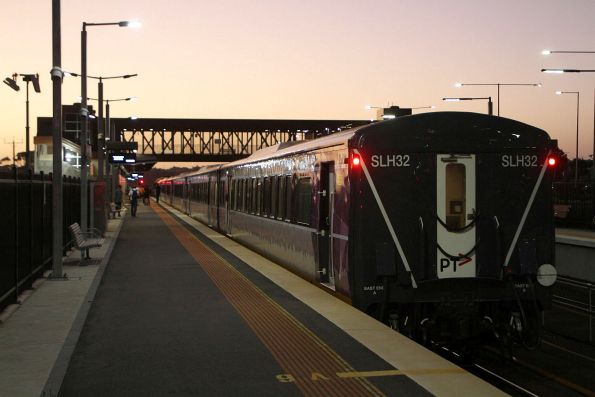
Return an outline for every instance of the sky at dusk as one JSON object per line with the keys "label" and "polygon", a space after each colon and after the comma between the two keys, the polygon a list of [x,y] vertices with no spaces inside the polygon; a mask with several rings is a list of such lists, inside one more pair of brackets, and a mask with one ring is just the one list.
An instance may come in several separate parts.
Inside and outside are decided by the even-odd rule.
{"label": "sky at dusk", "polygon": [[[62,69],[80,73],[80,33],[83,22],[112,22],[135,19],[144,25],[139,29],[112,27],[88,27],[88,74],[106,76],[139,73],[138,77],[125,80],[109,80],[104,83],[104,98],[111,99],[138,96],[139,101],[112,103],[112,117],[209,118],[302,119],[368,119],[375,115],[363,105],[414,107],[437,105],[436,112],[445,110],[487,112],[486,101],[444,102],[440,98],[453,96],[476,97],[491,96],[496,103],[497,87],[454,87],[454,83],[543,83],[542,87],[501,87],[499,114],[545,129],[573,159],[576,135],[576,95],[554,95],[556,90],[580,92],[579,157],[589,158],[593,151],[595,73],[552,75],[539,72],[543,68],[595,69],[595,54],[574,55],[556,54],[541,56],[542,49],[595,51],[595,0],[447,0],[381,0],[373,1],[288,0],[214,1],[190,0],[117,0],[87,1],[62,0]],[[30,92],[31,146],[37,130],[36,117],[52,115],[52,93],[51,0],[3,1],[0,22],[0,79],[16,73],[40,73],[42,93]],[[3,83],[0,88],[0,157],[10,156],[13,137],[18,142],[16,151],[25,151],[25,88],[20,78],[21,91],[15,92]],[[68,76],[63,82],[62,95],[64,105],[76,102],[80,92],[80,79]],[[89,80],[88,96],[97,97],[97,81]]]}

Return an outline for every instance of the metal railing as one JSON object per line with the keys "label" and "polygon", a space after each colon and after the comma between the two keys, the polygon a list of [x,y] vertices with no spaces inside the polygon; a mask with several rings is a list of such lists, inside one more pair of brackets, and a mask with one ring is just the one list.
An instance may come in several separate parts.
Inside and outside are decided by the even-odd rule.
{"label": "metal railing", "polygon": [[[589,343],[593,343],[593,317],[595,314],[593,303],[593,292],[595,288],[593,284],[559,276],[556,283],[567,286],[569,286],[582,292],[586,292],[586,300],[579,300],[577,296],[564,296],[553,294],[553,302],[558,305],[576,312],[585,314],[588,318],[588,337]],[[582,295],[579,291],[579,296]]]}
{"label": "metal railing", "polygon": [[557,181],[552,184],[553,192],[553,204],[569,206],[569,212],[561,219],[557,217],[556,221],[557,226],[562,226],[584,228],[590,229],[594,227],[595,205],[595,201],[593,185],[590,181],[577,181],[579,182],[569,181]]}
{"label": "metal railing", "polygon": [[[24,290],[30,288],[35,279],[41,277],[45,271],[50,269],[52,262],[52,185],[51,175],[33,174],[27,171],[14,169],[0,172],[0,208],[3,215],[0,224],[0,300],[0,310],[13,303],[17,303],[20,293]],[[70,236],[68,225],[78,221],[80,214],[79,208],[80,186],[78,179],[65,177],[63,185],[63,233],[64,249],[69,248]]]}

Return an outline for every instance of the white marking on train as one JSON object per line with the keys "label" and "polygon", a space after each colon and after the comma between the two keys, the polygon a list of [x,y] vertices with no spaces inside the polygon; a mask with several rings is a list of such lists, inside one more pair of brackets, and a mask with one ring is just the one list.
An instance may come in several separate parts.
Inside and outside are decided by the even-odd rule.
{"label": "white marking on train", "polygon": [[386,155],[371,155],[371,166],[375,168],[378,167],[384,168],[385,167],[410,167],[410,155],[406,154],[405,155],[397,154],[390,154]]}
{"label": "white marking on train", "polygon": [[410,267],[400,243],[386,212],[385,208],[381,200],[377,191],[374,183],[369,173],[363,158],[357,149],[354,149],[354,153],[360,157],[361,161],[362,168],[373,193],[380,210],[398,251],[404,265],[406,269],[410,275],[413,288],[417,288],[417,284],[413,275]]}
{"label": "white marking on train", "polygon": [[533,203],[537,192],[539,188],[548,165],[547,160],[551,153],[551,149],[547,154],[539,176],[534,187],[517,229],[515,233],[514,237],[508,251],[504,264],[505,267],[507,267],[509,262],[512,255],[513,250],[516,245],[522,229],[528,215],[530,209]]}

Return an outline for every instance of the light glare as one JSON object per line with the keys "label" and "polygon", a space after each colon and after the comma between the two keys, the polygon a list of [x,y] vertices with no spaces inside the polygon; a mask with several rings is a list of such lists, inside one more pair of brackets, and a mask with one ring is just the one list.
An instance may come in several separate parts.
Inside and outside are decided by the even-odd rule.
{"label": "light glare", "polygon": [[142,27],[142,23],[136,20],[131,20],[133,21],[128,21],[128,22],[127,26],[131,28],[138,28]]}
{"label": "light glare", "polygon": [[549,55],[551,54],[551,50],[546,50],[548,49],[544,50],[540,53],[543,55]]}

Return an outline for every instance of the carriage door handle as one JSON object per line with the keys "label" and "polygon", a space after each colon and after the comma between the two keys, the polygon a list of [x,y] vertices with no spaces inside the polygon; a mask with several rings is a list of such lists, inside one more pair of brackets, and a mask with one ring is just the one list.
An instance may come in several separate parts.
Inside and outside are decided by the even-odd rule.
{"label": "carriage door handle", "polygon": [[476,210],[477,209],[473,208],[471,213],[469,214],[467,214],[467,220],[475,220],[477,216]]}

